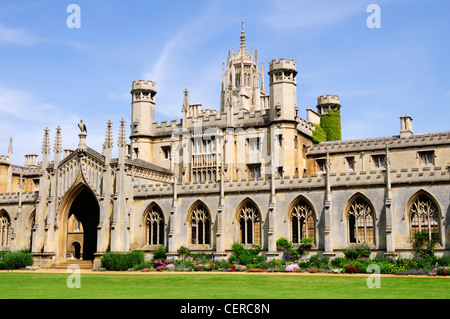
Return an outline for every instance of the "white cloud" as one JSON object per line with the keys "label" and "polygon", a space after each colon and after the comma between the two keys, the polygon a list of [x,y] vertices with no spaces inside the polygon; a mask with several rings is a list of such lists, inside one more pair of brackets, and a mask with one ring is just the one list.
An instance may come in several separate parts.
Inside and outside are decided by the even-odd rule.
{"label": "white cloud", "polygon": [[19,164],[23,163],[23,155],[27,153],[36,153],[40,155],[44,128],[47,127],[51,130],[51,139],[54,138],[54,130],[59,124],[63,129],[63,137],[69,137],[65,142],[72,147],[77,141],[77,124],[80,117],[74,113],[69,112],[50,103],[41,101],[38,97],[34,96],[28,92],[23,90],[2,88],[0,86],[0,136],[2,136],[0,144],[4,146],[0,150],[0,154],[5,154],[7,150],[7,145],[9,137],[13,137],[13,162]]}
{"label": "white cloud", "polygon": [[0,24],[0,43],[9,44],[21,45],[26,46],[30,46],[42,42],[42,39],[32,34],[26,30],[7,27]]}

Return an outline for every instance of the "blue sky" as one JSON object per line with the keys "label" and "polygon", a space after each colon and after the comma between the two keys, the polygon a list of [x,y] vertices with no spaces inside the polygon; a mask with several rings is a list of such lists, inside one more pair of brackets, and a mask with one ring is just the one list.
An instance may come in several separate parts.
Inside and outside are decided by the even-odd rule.
{"label": "blue sky", "polygon": [[[232,47],[239,48],[241,21],[245,21],[246,43],[258,50],[259,61],[264,63],[266,72],[271,59],[292,58],[297,62],[299,117],[306,118],[306,107],[315,108],[317,96],[325,94],[340,95],[343,139],[350,139],[398,135],[400,128],[399,116],[407,114],[412,117],[414,133],[449,131],[450,69],[450,28],[448,23],[449,1],[359,0],[299,1],[276,0],[245,1],[216,0],[152,1],[2,0],[0,4],[0,154],[7,154],[9,138],[13,137],[13,162],[22,166],[24,153],[35,153],[40,155],[44,128],[48,125],[53,148],[55,128],[61,125],[63,148],[76,148],[78,140],[78,122],[82,117],[88,128],[87,144],[100,152],[108,119],[112,120],[115,140],[122,116],[127,122],[128,134],[131,111],[131,81],[142,79],[156,81],[156,121],[180,119],[184,88],[188,88],[190,103],[202,103],[203,108],[219,109],[222,65]],[[365,10],[371,2],[380,6],[381,29],[367,28],[366,19],[371,13]],[[70,14],[66,9],[72,3],[79,5],[81,12],[81,28],[68,28],[66,22]]]}

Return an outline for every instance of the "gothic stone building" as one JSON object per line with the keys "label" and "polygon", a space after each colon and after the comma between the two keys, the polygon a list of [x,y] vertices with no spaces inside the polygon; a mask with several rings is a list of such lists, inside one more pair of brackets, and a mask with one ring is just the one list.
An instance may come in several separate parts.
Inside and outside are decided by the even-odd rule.
{"label": "gothic stone building", "polygon": [[[413,253],[411,239],[415,232],[425,230],[439,235],[436,254],[449,256],[450,246],[449,216],[450,212],[450,132],[413,134],[410,116],[401,116],[399,136],[340,141],[339,96],[327,95],[318,97],[316,111],[308,107],[306,120],[299,117],[296,103],[297,72],[295,60],[280,59],[269,62],[270,92],[265,91],[263,63],[259,68],[257,51],[248,53],[243,30],[238,53],[230,52],[223,68],[220,110],[202,109],[201,104],[190,104],[187,89],[182,104],[182,119],[159,123],[155,122],[156,86],[151,80],[132,82],[130,136],[126,131],[124,119],[120,122],[118,143],[113,141],[112,123],[108,120],[102,153],[88,147],[86,130],[80,124],[79,144],[76,150],[62,150],[61,128],[56,128],[54,146],[50,146],[50,131],[45,128],[40,161],[37,154],[26,154],[24,166],[11,164],[12,142],[6,155],[0,157],[0,250],[30,249],[36,263],[42,267],[50,267],[75,259],[93,260],[98,267],[100,257],[106,252],[145,251],[148,256],[160,245],[166,246],[170,256],[177,256],[177,249],[184,245],[194,252],[208,252],[220,257],[230,255],[233,242],[239,242],[249,246],[259,244],[267,258],[280,258],[276,243],[277,238],[284,237],[298,245],[304,237],[314,239],[310,254],[341,255],[344,249],[361,244],[370,245],[373,256],[389,255],[407,257]],[[113,144],[118,148],[118,158],[112,158]],[[323,138],[319,143],[314,139],[320,132]],[[334,125],[328,125],[333,112]]]}

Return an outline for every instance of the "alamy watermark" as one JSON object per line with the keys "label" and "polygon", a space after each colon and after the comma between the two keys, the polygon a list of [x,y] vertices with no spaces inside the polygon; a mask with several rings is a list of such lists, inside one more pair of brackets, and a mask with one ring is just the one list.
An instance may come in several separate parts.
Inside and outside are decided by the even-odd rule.
{"label": "alamy watermark", "polygon": [[67,267],[66,272],[71,273],[71,275],[69,275],[66,281],[67,287],[72,289],[73,288],[81,288],[81,273],[80,268],[78,265],[72,264]]}
{"label": "alamy watermark", "polygon": [[367,268],[367,273],[372,273],[367,279],[367,287],[372,289],[373,288],[381,288],[381,279],[380,272],[381,274],[380,268],[378,265],[374,264],[370,264]]}
{"label": "alamy watermark", "polygon": [[376,28],[381,28],[381,9],[379,5],[375,4],[370,4],[369,6],[368,4],[366,11],[371,13],[367,18],[366,23],[367,27],[371,29]]}
{"label": "alamy watermark", "polygon": [[81,10],[79,5],[75,4],[69,4],[71,5],[67,6],[66,12],[71,13],[67,18],[66,23],[67,27],[71,29],[74,28],[81,28]]}

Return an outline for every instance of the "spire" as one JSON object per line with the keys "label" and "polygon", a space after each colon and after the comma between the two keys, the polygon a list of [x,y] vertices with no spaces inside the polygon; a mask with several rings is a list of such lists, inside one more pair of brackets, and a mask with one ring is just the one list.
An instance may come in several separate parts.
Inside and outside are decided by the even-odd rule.
{"label": "spire", "polygon": [[103,145],[103,149],[111,149],[113,146],[112,128],[112,123],[110,119],[109,119],[107,123],[107,127],[106,132],[105,141]]}
{"label": "spire", "polygon": [[242,22],[242,27],[240,39],[241,39],[241,49],[245,49],[245,39],[246,37],[244,31],[244,22]]}
{"label": "spire", "polygon": [[13,141],[12,137],[10,137],[8,149],[8,155],[11,160],[11,157],[13,152],[12,141]]}
{"label": "spire", "polygon": [[189,91],[185,87],[184,94],[183,106],[182,110],[183,112],[187,112],[189,108],[189,102],[188,95]]}
{"label": "spire", "polygon": [[125,120],[122,118],[120,122],[119,136],[118,145],[120,147],[124,147],[126,144],[126,139],[125,124]]}
{"label": "spire", "polygon": [[61,135],[61,128],[59,125],[56,129],[55,141],[54,148],[54,153],[56,154],[60,154],[62,150]]}
{"label": "spire", "polygon": [[61,134],[61,128],[59,125],[56,129],[55,141],[54,146],[54,161],[56,167],[60,161],[60,156],[62,151]]}
{"label": "spire", "polygon": [[49,130],[47,126],[44,130],[44,135],[42,147],[42,152],[44,155],[48,155],[50,152],[50,147],[49,134]]}

